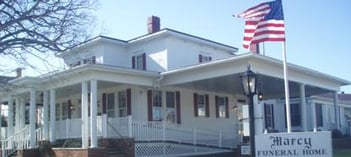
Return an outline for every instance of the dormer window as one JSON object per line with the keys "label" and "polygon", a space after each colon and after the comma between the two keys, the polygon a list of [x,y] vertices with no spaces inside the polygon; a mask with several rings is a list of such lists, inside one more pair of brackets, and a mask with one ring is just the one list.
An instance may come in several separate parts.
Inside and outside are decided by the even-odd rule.
{"label": "dormer window", "polygon": [[132,68],[135,69],[142,70],[146,70],[146,55],[147,54],[143,53],[139,55],[137,55],[132,57]]}
{"label": "dormer window", "polygon": [[86,64],[95,64],[96,62],[96,57],[94,56],[87,58],[83,60],[83,63]]}
{"label": "dormer window", "polygon": [[199,63],[201,63],[208,62],[212,60],[212,57],[211,56],[201,55],[200,53],[199,58]]}

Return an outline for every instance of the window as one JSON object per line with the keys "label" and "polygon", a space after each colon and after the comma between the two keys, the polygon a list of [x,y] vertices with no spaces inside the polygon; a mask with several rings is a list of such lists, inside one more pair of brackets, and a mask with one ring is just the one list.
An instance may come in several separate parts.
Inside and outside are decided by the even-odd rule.
{"label": "window", "polygon": [[212,60],[212,57],[203,55],[200,54],[199,57],[199,63],[208,62]]}
{"label": "window", "polygon": [[316,103],[315,105],[316,119],[317,123],[317,127],[322,127],[323,125],[323,113],[322,104]]}
{"label": "window", "polygon": [[96,57],[94,56],[87,58],[83,60],[83,63],[86,64],[95,64],[96,62]]}
{"label": "window", "polygon": [[30,123],[29,120],[30,119],[29,115],[30,117],[29,112],[29,108],[26,108],[25,111],[25,124],[29,124]]}
{"label": "window", "polygon": [[205,104],[205,95],[198,95],[198,102],[197,106],[198,110],[198,116],[204,116],[206,115]]}
{"label": "window", "polygon": [[[301,115],[300,104],[298,103],[294,104],[290,104],[290,112],[291,122],[291,126],[301,126]],[[285,116],[285,123],[286,121],[286,107],[284,104]]]}
{"label": "window", "polygon": [[175,93],[173,92],[166,92],[166,117],[165,117],[167,122],[174,123],[176,122],[176,114],[175,103],[176,105]]}
{"label": "window", "polygon": [[59,104],[54,105],[56,106],[56,118],[57,122],[59,120],[62,120],[60,119],[61,115],[61,109]]}
{"label": "window", "polygon": [[61,108],[62,106],[62,120],[68,119],[68,104],[65,102],[63,102]]}
{"label": "window", "polygon": [[160,91],[154,91],[153,96],[152,110],[153,116],[153,120],[157,121],[161,121],[162,119],[163,114],[162,113],[162,92]]}
{"label": "window", "polygon": [[108,93],[106,97],[107,111],[107,117],[115,117],[115,94],[113,93]]}
{"label": "window", "polygon": [[207,117],[211,116],[209,114],[209,103],[208,105],[209,100],[209,96],[205,94],[206,95],[200,95],[196,93],[195,92],[193,96],[194,102],[194,116],[196,117],[200,116],[203,117]]}
{"label": "window", "polygon": [[266,104],[265,102],[264,107],[264,113],[265,127],[266,129],[270,129],[274,128],[274,111],[273,104]]}
{"label": "window", "polygon": [[298,103],[294,104],[291,104],[291,112],[290,110],[291,114],[291,125],[294,126],[301,126],[301,115],[300,104]]}
{"label": "window", "polygon": [[137,55],[132,57],[132,68],[135,69],[142,70],[146,70],[146,55],[144,52],[143,54]]}
{"label": "window", "polygon": [[227,97],[215,97],[217,98],[216,102],[217,101],[218,108],[217,112],[218,116],[216,117],[224,118],[228,117],[229,112],[228,107],[228,101]]}
{"label": "window", "polygon": [[127,116],[127,100],[126,91],[122,91],[118,92],[118,111],[119,117],[123,117]]}

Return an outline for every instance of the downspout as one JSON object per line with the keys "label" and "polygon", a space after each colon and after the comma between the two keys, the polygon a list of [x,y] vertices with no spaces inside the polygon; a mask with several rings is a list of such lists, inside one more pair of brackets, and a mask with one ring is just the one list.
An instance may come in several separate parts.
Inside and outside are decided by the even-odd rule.
{"label": "downspout", "polygon": [[160,81],[164,78],[163,75],[159,75],[159,77],[158,78],[154,80],[153,85],[153,89],[159,88],[160,86]]}

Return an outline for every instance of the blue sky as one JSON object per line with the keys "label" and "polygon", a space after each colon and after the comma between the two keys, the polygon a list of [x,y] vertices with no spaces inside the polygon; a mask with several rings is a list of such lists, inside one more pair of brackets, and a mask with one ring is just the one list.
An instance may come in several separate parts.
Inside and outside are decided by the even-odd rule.
{"label": "blue sky", "polygon": [[[244,24],[244,20],[232,17],[233,14],[237,14],[253,6],[266,1],[258,0],[223,0],[219,1],[211,0],[149,0],[145,1],[135,0],[101,0],[101,4],[98,11],[99,29],[97,33],[125,40],[130,39],[147,33],[146,21],[148,16],[154,15],[161,18],[161,28],[169,28],[233,46],[238,47],[241,54],[248,51],[242,48],[242,43]],[[285,18],[287,45],[287,60],[291,63],[300,65],[347,80],[351,80],[351,72],[349,69],[351,66],[351,43],[349,37],[351,34],[350,25],[351,7],[351,0],[321,0],[317,1],[295,0],[282,0]],[[265,43],[266,56],[282,59],[281,43]],[[351,86],[341,88],[344,92],[351,93]]]}

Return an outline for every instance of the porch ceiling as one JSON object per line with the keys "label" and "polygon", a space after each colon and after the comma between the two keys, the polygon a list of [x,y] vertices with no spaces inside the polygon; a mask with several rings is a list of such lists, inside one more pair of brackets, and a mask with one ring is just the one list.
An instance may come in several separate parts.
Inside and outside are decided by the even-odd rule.
{"label": "porch ceiling", "polygon": [[[222,93],[230,93],[234,95],[242,95],[243,93],[240,77],[240,74],[234,74],[230,75],[213,78],[195,81],[180,84],[176,85],[179,86],[190,89],[203,90]],[[285,97],[284,88],[284,80],[268,76],[262,75],[258,75],[258,82],[257,91],[261,91],[264,95],[264,99],[281,98]],[[321,88],[305,85],[305,90],[306,96],[309,96],[324,93],[331,92]],[[290,97],[299,97],[300,95],[299,83],[289,81]]]}

